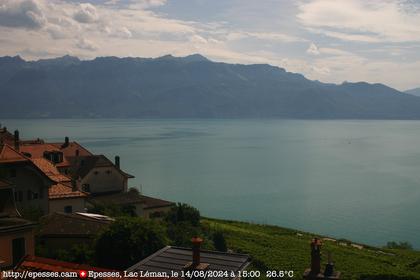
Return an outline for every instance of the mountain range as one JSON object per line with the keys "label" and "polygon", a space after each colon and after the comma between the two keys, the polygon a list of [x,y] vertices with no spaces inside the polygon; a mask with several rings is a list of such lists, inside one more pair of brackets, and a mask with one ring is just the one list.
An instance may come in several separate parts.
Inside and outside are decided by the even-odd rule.
{"label": "mountain range", "polygon": [[405,93],[417,96],[420,96],[420,88],[415,88],[413,89],[412,89],[404,91]]}
{"label": "mountain range", "polygon": [[307,79],[303,75],[289,72],[282,68],[264,64],[243,65],[214,62],[198,54],[184,57],[176,57],[169,55],[157,58],[134,58],[98,57],[92,60],[83,60],[70,56],[34,61],[26,61],[19,57],[0,57],[0,117],[5,118],[275,118],[310,119],[420,119],[420,97],[399,91],[382,84],[370,84],[365,82],[334,84],[323,83]]}

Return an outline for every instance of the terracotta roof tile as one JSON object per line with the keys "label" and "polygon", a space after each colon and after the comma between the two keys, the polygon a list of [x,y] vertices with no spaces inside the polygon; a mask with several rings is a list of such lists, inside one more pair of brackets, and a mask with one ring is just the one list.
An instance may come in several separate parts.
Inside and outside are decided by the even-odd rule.
{"label": "terracotta roof tile", "polygon": [[32,159],[33,158],[40,158],[44,157],[44,152],[51,152],[56,151],[54,152],[60,151],[60,149],[51,144],[46,143],[42,143],[40,144],[21,144],[20,147],[20,152],[30,154]]}
{"label": "terracotta roof tile", "polygon": [[58,170],[51,162],[44,158],[30,158],[31,161],[41,170],[49,177],[54,181],[59,182],[69,182],[72,180],[67,176],[61,174]]}
{"label": "terracotta roof tile", "polygon": [[73,191],[71,186],[67,185],[64,183],[57,183],[49,188],[49,199],[55,199],[74,198],[87,197],[87,193],[80,191]]}
{"label": "terracotta roof tile", "polygon": [[76,150],[78,150],[80,156],[85,156],[94,155],[76,141],[72,141],[74,142],[69,142],[69,145],[67,146],[64,145],[64,143],[50,143],[50,145],[52,145],[61,150],[63,153],[65,157],[75,156],[76,154]]}
{"label": "terracotta roof tile", "polygon": [[2,144],[4,145],[0,145],[0,163],[20,162],[28,161],[28,159],[22,154],[13,149],[12,147],[6,144]]}

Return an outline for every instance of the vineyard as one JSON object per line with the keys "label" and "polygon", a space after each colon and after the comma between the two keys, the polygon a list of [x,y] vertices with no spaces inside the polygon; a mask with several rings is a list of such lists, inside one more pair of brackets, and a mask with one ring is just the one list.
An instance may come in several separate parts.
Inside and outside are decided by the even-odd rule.
{"label": "vineyard", "polygon": [[[294,279],[302,279],[302,273],[310,265],[310,254],[309,241],[316,236],[312,234],[274,226],[260,225],[240,222],[226,221],[211,219],[202,219],[203,227],[220,230],[224,233],[227,242],[228,248],[234,251],[249,254],[252,258],[252,266],[247,270],[254,269],[264,272],[269,271],[294,271]],[[358,244],[353,244],[349,241],[323,238],[323,262],[327,261],[327,251],[331,252],[333,260],[336,264],[336,269],[342,272],[341,279],[380,280],[394,279],[399,280],[405,280],[420,279],[420,252],[411,250],[382,249]]]}

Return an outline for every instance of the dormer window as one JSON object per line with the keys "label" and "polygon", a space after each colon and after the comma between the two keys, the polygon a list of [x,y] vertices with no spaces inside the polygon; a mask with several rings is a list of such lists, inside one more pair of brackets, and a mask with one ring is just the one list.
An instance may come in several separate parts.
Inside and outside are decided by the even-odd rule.
{"label": "dormer window", "polygon": [[44,153],[44,158],[45,158],[55,164],[57,164],[63,161],[63,153],[59,151],[47,151],[45,152]]}

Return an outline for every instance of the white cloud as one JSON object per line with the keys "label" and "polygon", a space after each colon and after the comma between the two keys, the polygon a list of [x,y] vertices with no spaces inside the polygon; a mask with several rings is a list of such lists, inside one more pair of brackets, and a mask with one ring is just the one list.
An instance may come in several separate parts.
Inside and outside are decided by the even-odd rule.
{"label": "white cloud", "polygon": [[126,38],[131,38],[133,36],[131,31],[126,27],[121,27],[119,31],[121,35],[121,37]]}
{"label": "white cloud", "polygon": [[313,43],[311,43],[306,51],[306,53],[313,55],[319,55],[320,53],[320,52],[317,46]]}
{"label": "white cloud", "polygon": [[274,41],[285,42],[289,43],[294,42],[302,42],[306,41],[305,39],[301,38],[291,35],[281,33],[267,32],[254,32],[236,31],[232,31],[234,32],[229,32],[226,37],[229,40],[237,40],[249,38],[257,39],[261,40]]}
{"label": "white cloud", "polygon": [[89,23],[97,21],[99,17],[96,9],[92,4],[88,3],[81,3],[77,12],[74,13],[73,18],[77,21],[81,23]]}
{"label": "white cloud", "polygon": [[46,23],[46,19],[43,13],[39,2],[35,0],[3,0],[0,4],[0,25],[8,27],[21,27],[31,29],[37,29],[43,27]]}
{"label": "white cloud", "polygon": [[89,40],[84,38],[80,38],[76,43],[76,46],[81,49],[90,51],[94,51],[98,49],[98,46],[97,48],[96,44]]}
{"label": "white cloud", "polygon": [[344,40],[371,42],[409,42],[420,41],[420,13],[410,8],[406,2],[400,1],[370,1],[360,0],[342,1],[320,0],[314,0],[307,2],[300,2],[299,11],[297,17],[304,26],[314,28],[318,33],[322,33],[328,36]]}

